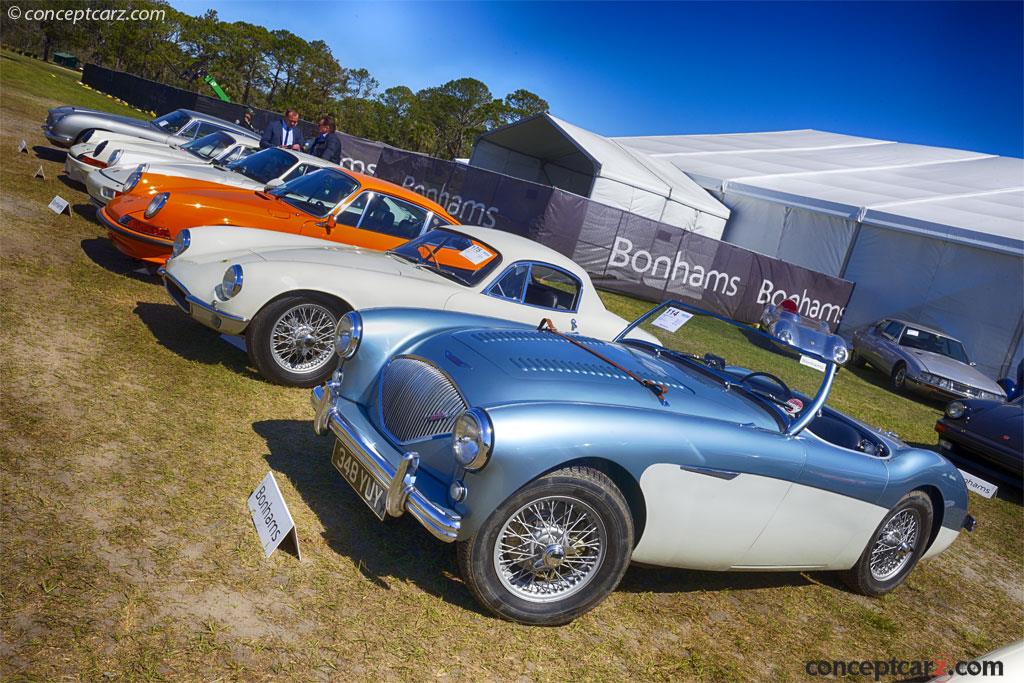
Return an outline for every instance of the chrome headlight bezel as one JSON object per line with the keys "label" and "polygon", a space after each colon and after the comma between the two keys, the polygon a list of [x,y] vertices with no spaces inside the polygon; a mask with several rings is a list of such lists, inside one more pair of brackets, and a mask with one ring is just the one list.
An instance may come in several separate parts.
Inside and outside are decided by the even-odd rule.
{"label": "chrome headlight bezel", "polygon": [[238,264],[232,264],[225,272],[220,286],[221,290],[221,298],[226,301],[234,297],[241,291],[243,284],[243,273],[242,266]]}
{"label": "chrome headlight bezel", "polygon": [[844,365],[849,359],[850,355],[848,347],[844,344],[837,344],[833,351],[833,361],[838,365]]}
{"label": "chrome headlight bezel", "polygon": [[123,150],[119,149],[112,152],[107,162],[108,166],[112,166],[117,165],[118,162],[123,155]]}
{"label": "chrome headlight bezel", "polygon": [[187,229],[182,229],[176,236],[172,248],[171,258],[174,258],[185,252],[190,247],[190,231]]}
{"label": "chrome headlight bezel", "polygon": [[155,195],[145,210],[144,215],[146,219],[150,219],[158,213],[165,205],[169,198],[170,194],[166,192],[162,192]]}
{"label": "chrome headlight bezel", "polygon": [[363,326],[360,314],[355,311],[350,311],[341,317],[335,328],[335,351],[341,360],[347,360],[356,354],[363,335]]}
{"label": "chrome headlight bezel", "polygon": [[966,414],[967,408],[966,404],[961,401],[953,401],[947,405],[945,411],[946,416],[952,419],[961,419]]}
{"label": "chrome headlight bezel", "polygon": [[126,179],[122,186],[121,193],[129,193],[135,188],[146,170],[146,164],[139,164],[136,168]]}
{"label": "chrome headlight bezel", "polygon": [[455,459],[466,470],[472,472],[478,471],[486,465],[490,458],[494,442],[493,427],[489,417],[483,409],[473,407],[463,412],[456,420],[452,435],[452,448]]}

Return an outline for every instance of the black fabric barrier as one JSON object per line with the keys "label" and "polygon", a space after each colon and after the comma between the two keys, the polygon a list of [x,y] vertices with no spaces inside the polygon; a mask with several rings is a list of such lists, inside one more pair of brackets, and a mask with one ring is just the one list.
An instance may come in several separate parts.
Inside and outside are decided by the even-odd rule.
{"label": "black fabric barrier", "polygon": [[[756,322],[767,303],[779,304],[784,298],[794,298],[802,314],[827,322],[835,329],[853,293],[855,284],[608,206],[565,191],[464,164],[442,160],[342,133],[342,166],[396,183],[438,202],[460,222],[503,230],[532,238],[569,257],[586,269],[598,287],[654,301],[677,298],[740,321]],[[84,68],[83,83],[124,100],[137,107],[162,114],[178,108],[191,108],[231,121],[240,119],[245,107],[89,64]],[[258,129],[277,119],[281,114],[257,109],[254,121]],[[301,122],[307,137],[315,134],[313,123]]]}

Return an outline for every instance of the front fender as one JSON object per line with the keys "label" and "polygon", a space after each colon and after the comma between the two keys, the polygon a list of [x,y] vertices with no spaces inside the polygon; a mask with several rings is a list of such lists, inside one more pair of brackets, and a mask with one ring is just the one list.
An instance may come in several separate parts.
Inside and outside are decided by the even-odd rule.
{"label": "front fender", "polygon": [[966,485],[962,476],[956,467],[941,455],[932,451],[914,448],[905,448],[896,452],[888,463],[889,475],[889,482],[879,504],[891,509],[906,493],[916,489],[934,488],[941,496],[943,509],[934,511],[941,521],[942,526],[953,531],[960,531],[967,513],[968,497]]}

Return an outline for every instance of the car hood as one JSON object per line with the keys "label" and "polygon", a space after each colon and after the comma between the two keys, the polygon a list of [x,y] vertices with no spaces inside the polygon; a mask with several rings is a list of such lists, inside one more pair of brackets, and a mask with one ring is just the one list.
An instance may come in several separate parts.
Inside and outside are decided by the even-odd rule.
{"label": "car hood", "polygon": [[[261,184],[248,178],[241,174],[220,168],[196,158],[194,162],[184,160],[171,163],[148,163],[147,173],[155,175],[162,175],[191,178],[203,182],[207,182],[239,187],[255,190],[262,188]],[[123,166],[119,163],[116,167],[110,167],[104,170],[104,175],[120,182],[124,182],[131,173],[136,169],[138,164],[127,165]]]}
{"label": "car hood", "polygon": [[1013,403],[997,403],[989,401],[972,401],[968,403],[975,409],[970,411],[965,427],[969,431],[980,434],[998,443],[1012,447],[1019,452],[1022,447],[1022,429],[1024,429],[1024,404],[1018,401]]}
{"label": "car hood", "polygon": [[991,379],[982,374],[976,368],[940,354],[914,349],[905,349],[903,350],[920,363],[924,371],[988,391],[1003,394],[1001,388]]}
{"label": "car hood", "polygon": [[120,124],[137,127],[142,129],[157,130],[149,121],[122,115],[118,115],[91,109],[75,107],[60,107],[52,110],[55,114],[66,115],[83,114],[102,118],[109,121],[116,122]]}
{"label": "car hood", "polygon": [[[289,204],[270,195],[260,193],[248,188],[221,187],[213,188],[198,188],[183,190],[168,189],[170,196],[167,204],[196,204],[216,209],[230,219],[231,223],[239,225],[247,225],[247,216],[260,220],[270,215],[278,219],[291,219],[316,221],[320,219],[300,211]],[[260,227],[264,226],[260,223],[254,223]]]}
{"label": "car hood", "polygon": [[696,370],[691,370],[624,345],[610,343],[586,337],[575,337],[580,342],[638,376],[668,386],[663,402],[652,392],[609,363],[553,333],[519,329],[473,328],[435,337],[416,353],[435,359],[454,379],[471,405],[491,406],[514,402],[551,401],[607,404],[673,412],[774,429],[779,427],[767,410],[737,391],[726,391],[720,382]]}

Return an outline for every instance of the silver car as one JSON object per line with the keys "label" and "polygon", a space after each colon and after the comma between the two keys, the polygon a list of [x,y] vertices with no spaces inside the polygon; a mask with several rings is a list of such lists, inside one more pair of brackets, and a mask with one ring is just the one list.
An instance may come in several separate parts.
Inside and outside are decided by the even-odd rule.
{"label": "silver car", "polygon": [[92,131],[107,131],[167,144],[180,144],[221,130],[252,137],[252,131],[207,114],[187,109],[178,109],[149,121],[71,106],[61,106],[49,110],[47,118],[42,127],[45,136],[51,143],[67,149],[77,142],[85,142],[86,134]]}
{"label": "silver car", "polygon": [[889,375],[891,388],[896,392],[911,391],[939,401],[947,401],[958,398],[977,398],[1005,401],[1006,395],[996,382],[982,374],[969,359],[963,344],[940,330],[898,319],[884,319],[857,330],[853,336],[853,352],[850,364],[861,368],[866,363]]}

